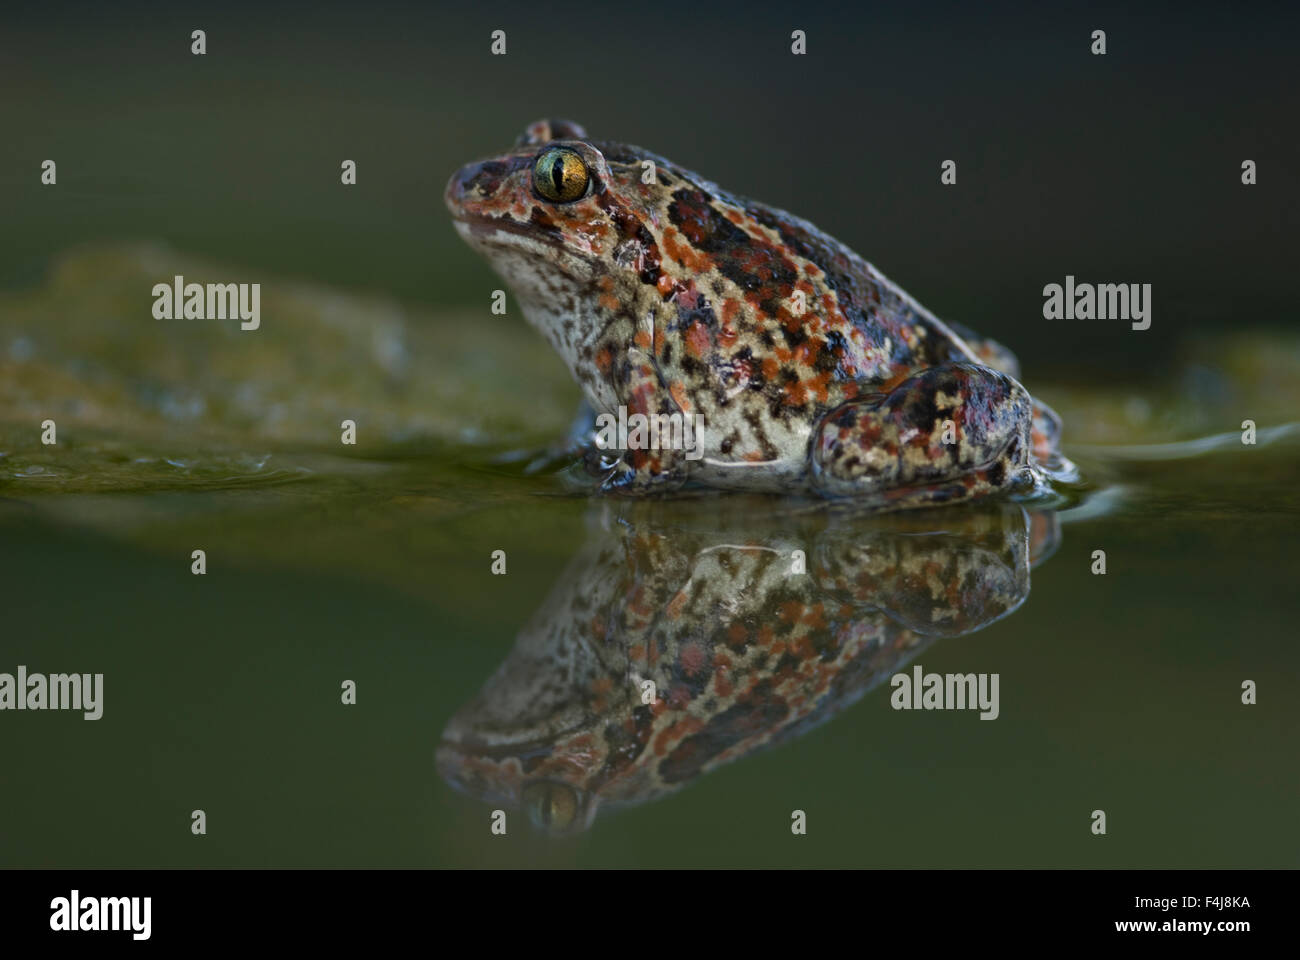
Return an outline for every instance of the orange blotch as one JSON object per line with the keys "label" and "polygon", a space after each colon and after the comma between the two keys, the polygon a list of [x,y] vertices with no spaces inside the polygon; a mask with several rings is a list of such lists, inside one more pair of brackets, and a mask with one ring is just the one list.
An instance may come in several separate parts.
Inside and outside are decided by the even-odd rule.
{"label": "orange blotch", "polygon": [[804,605],[796,600],[789,600],[782,604],[778,608],[778,616],[781,621],[792,624],[798,622],[804,610]]}
{"label": "orange blotch", "polygon": [[[654,740],[653,747],[655,755],[661,757],[665,755],[670,742],[679,740],[699,730],[703,725],[702,721],[687,715],[663,730]],[[689,692],[680,688],[686,695],[689,702]]]}
{"label": "orange blotch", "polygon": [[714,675],[714,687],[715,691],[719,696],[728,697],[734,692],[734,686],[731,680],[728,666],[719,666]]}
{"label": "orange blotch", "polygon": [[828,370],[808,381],[808,388],[813,395],[819,400],[824,403],[829,401],[829,392],[828,388],[831,374]]}
{"label": "orange blotch", "polygon": [[704,324],[697,320],[685,331],[685,342],[689,353],[697,359],[701,359],[706,356],[711,345],[708,331]]}
{"label": "orange blotch", "polygon": [[880,392],[885,393],[890,392],[911,376],[911,369],[904,366],[899,366],[894,369],[893,373],[880,387]]}
{"label": "orange blotch", "polygon": [[802,621],[815,630],[825,630],[828,626],[824,616],[824,607],[821,603],[817,603],[810,608]]}
{"label": "orange blotch", "polygon": [[669,227],[664,230],[662,247],[668,258],[680,264],[690,271],[696,273],[704,272],[709,266],[709,259],[706,255],[696,253],[689,245],[678,242],[678,234],[675,228]]}

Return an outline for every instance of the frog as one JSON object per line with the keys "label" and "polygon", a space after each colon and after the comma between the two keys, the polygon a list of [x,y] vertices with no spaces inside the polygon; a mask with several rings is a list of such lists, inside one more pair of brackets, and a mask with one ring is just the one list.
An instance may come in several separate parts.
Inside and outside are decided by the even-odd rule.
{"label": "frog", "polygon": [[788,744],[847,711],[938,643],[958,642],[1015,613],[1029,598],[1032,572],[1056,552],[1061,538],[1058,513],[991,498],[943,511],[903,511],[847,524],[829,511],[768,511],[761,534],[752,521],[760,494],[677,502],[669,514],[656,499],[601,501],[588,510],[586,538],[495,672],[446,722],[434,753],[443,782],[495,809],[522,811],[534,829],[556,838],[591,830],[599,816],[654,803],[743,758]]}
{"label": "frog", "polygon": [[[849,247],[792,214],[734,194],[658,154],[633,145],[593,139],[573,121],[546,119],[529,124],[509,151],[461,167],[449,179],[443,196],[457,232],[505,280],[527,321],[547,339],[581,389],[584,407],[564,449],[580,459],[601,493],[633,496],[671,494],[687,489],[733,490],[844,499],[882,509],[935,506],[999,495],[1035,497],[1074,472],[1061,450],[1062,419],[1021,385],[1017,358],[996,340],[941,320]],[[691,418],[702,427],[691,450],[684,443],[630,442],[615,450],[595,425],[621,411],[629,418]]]}

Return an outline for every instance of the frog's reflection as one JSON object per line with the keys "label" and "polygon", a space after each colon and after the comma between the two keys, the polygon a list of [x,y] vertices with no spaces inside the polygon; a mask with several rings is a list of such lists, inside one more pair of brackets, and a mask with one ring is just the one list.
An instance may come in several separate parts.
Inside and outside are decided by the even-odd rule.
{"label": "frog's reflection", "polygon": [[667,511],[654,503],[596,507],[587,544],[571,562],[498,671],[447,724],[437,755],[439,772],[452,785],[497,807],[526,810],[533,823],[554,834],[587,829],[600,806],[629,805],[655,799],[734,759],[803,734],[887,679],[936,639],[974,632],[1015,610],[1029,593],[1031,567],[1050,555],[1060,538],[1055,516],[1008,503],[942,511],[848,519],[826,511],[783,517],[762,514],[752,501],[724,501]]}

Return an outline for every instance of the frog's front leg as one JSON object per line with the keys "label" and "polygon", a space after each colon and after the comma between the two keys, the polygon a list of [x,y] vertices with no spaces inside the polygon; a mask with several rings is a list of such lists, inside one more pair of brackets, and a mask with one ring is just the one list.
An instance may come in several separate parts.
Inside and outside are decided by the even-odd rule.
{"label": "frog's front leg", "polygon": [[[616,455],[617,460],[605,474],[601,486],[602,492],[638,494],[668,492],[681,487],[687,480],[689,464],[682,441],[686,438],[687,416],[663,378],[649,342],[649,334],[643,334],[641,341],[625,349],[613,366],[616,392],[626,409],[628,441],[627,449],[619,450],[599,441],[603,437],[608,438],[614,430],[600,431],[601,419],[597,420],[598,453],[604,460]],[[691,437],[696,442],[702,442],[702,437]],[[651,442],[658,437],[657,449]]]}
{"label": "frog's front leg", "polygon": [[595,433],[595,412],[587,399],[583,398],[563,438],[543,448],[527,448],[509,451],[496,458],[496,463],[509,463],[524,462],[523,474],[531,475],[569,465],[578,457],[582,456],[591,446]]}
{"label": "frog's front leg", "polygon": [[962,362],[929,368],[902,382],[888,394],[877,394],[842,404],[825,416],[814,431],[809,452],[812,488],[823,495],[866,497],[890,506],[916,506],[971,498],[1032,483],[1030,434],[1035,404],[1025,388],[1010,376],[982,365]]}

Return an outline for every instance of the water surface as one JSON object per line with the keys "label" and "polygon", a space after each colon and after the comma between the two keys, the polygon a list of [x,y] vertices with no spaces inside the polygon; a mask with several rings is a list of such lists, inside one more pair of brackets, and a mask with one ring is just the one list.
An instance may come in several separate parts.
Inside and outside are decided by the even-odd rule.
{"label": "water surface", "polygon": [[[1059,500],[879,517],[766,498],[695,498],[638,505],[579,496],[553,472],[529,476],[510,452],[540,447],[561,430],[576,395],[562,374],[508,328],[437,320],[462,332],[452,352],[419,313],[305,287],[286,294],[253,359],[238,337],[202,328],[147,340],[101,305],[150,250],[114,247],[68,255],[47,287],[8,296],[0,464],[0,578],[4,595],[0,670],[103,672],[103,719],[53,712],[6,713],[0,731],[5,761],[0,862],[12,865],[539,866],[1295,866],[1297,607],[1293,553],[1300,451],[1291,428],[1294,344],[1252,335],[1207,344],[1161,381],[1121,392],[1043,376],[1030,384],[1066,418],[1066,447],[1088,482]],[[927,672],[1000,675],[1000,712],[892,710],[889,677],[918,665]],[[635,679],[651,678],[675,709],[692,704],[705,722],[663,741],[689,747],[669,764],[638,738]],[[739,682],[771,681],[738,709],[698,699],[723,653]],[[506,743],[517,752],[520,776],[494,781]],[[1261,443],[1240,444],[1242,410],[1258,419]],[[336,425],[351,414],[363,441],[343,448]],[[573,731],[606,738],[575,761]],[[58,420],[59,444],[42,446],[38,421]],[[208,835],[190,835],[191,810],[207,812]],[[491,835],[491,810],[507,810],[508,834]],[[808,560],[801,580],[785,573],[795,549]],[[808,835],[791,835],[791,811],[806,811]],[[1107,811],[1107,836],[1089,832],[1094,809]],[[343,680],[357,683],[356,706],[339,703]],[[192,550],[206,550],[207,574],[191,574]],[[1258,684],[1258,705],[1240,703],[1244,680]],[[506,551],[506,575],[491,573],[495,550]]]}

